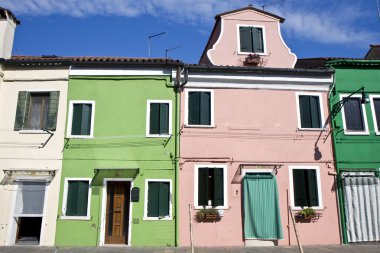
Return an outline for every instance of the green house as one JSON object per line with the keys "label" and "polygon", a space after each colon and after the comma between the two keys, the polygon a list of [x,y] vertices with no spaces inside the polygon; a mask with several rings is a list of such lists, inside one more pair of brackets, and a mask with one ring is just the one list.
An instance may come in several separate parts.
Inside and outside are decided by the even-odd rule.
{"label": "green house", "polygon": [[60,246],[93,246],[111,244],[120,244],[136,246],[177,246],[176,201],[176,185],[178,149],[177,126],[179,106],[177,102],[178,97],[175,79],[172,75],[181,63],[177,61],[164,59],[150,59],[142,61],[126,58],[111,59],[95,58],[85,61],[81,58],[73,58],[69,76],[67,118],[58,213],[55,245]]}

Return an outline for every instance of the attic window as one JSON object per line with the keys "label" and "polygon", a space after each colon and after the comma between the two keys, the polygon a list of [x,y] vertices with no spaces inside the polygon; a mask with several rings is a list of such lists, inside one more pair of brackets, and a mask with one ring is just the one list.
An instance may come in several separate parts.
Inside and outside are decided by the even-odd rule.
{"label": "attic window", "polygon": [[240,42],[240,52],[245,53],[264,53],[263,27],[245,26],[240,26],[239,28]]}

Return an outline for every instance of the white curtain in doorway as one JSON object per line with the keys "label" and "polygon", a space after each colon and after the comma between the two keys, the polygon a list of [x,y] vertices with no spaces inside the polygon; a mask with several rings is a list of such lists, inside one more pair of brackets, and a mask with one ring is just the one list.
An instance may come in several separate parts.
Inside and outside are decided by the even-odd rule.
{"label": "white curtain in doorway", "polygon": [[19,182],[17,193],[15,209],[15,216],[21,217],[24,216],[42,216],[43,214],[44,200],[45,196],[46,182],[33,182],[25,181],[23,182]]}
{"label": "white curtain in doorway", "polygon": [[350,242],[380,241],[380,187],[379,178],[374,176],[353,176],[343,178],[344,194],[344,203],[346,219],[346,226],[349,243]]}

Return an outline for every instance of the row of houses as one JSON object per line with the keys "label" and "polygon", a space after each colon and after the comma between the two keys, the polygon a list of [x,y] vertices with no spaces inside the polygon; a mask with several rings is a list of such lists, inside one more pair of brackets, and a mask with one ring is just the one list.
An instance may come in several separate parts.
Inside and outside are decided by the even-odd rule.
{"label": "row of houses", "polygon": [[11,56],[14,31],[20,22],[9,10],[0,9],[1,48],[0,89],[0,203],[0,245],[29,244],[65,246],[95,246],[121,244],[135,246],[234,246],[293,245],[297,244],[292,218],[303,244],[332,244],[380,241],[379,135],[380,131],[380,60],[375,60],[377,47],[373,46],[366,59],[325,58],[297,59],[282,39],[280,28],[283,18],[249,6],[217,15],[214,27],[199,63],[192,65],[169,59],[98,57]]}

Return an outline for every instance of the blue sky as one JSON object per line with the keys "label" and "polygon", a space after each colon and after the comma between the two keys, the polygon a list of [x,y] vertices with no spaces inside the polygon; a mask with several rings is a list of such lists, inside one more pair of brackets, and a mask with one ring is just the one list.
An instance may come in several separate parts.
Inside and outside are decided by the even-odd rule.
{"label": "blue sky", "polygon": [[380,44],[380,20],[377,7],[377,0],[287,0],[283,1],[273,0],[162,0],[0,0],[0,6],[10,9],[21,21],[21,25],[17,28],[13,53],[15,55],[48,55],[53,54],[63,56],[103,56],[148,57],[148,35],[164,32],[167,34],[151,39],[151,57],[165,57],[165,49],[182,46],[168,53],[168,57],[182,60],[187,63],[197,63],[207,41],[214,24],[214,16],[219,13],[251,5],[258,8],[265,4],[275,3],[264,8],[265,10],[286,18],[281,27],[285,42],[299,58],[328,56],[349,57],[363,57],[368,50],[370,44]]}

